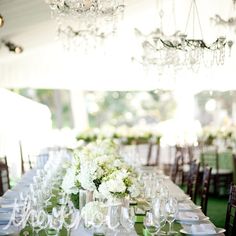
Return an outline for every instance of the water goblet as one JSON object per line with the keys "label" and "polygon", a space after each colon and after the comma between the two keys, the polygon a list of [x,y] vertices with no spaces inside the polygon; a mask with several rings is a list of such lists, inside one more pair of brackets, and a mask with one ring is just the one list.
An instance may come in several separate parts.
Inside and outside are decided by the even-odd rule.
{"label": "water goblet", "polygon": [[167,218],[166,219],[169,224],[169,228],[168,235],[172,235],[177,233],[177,232],[172,230],[172,224],[174,221],[176,217],[178,210],[178,201],[173,197],[169,197],[169,198],[166,203],[165,208]]}
{"label": "water goblet", "polygon": [[[158,198],[154,200],[152,205],[153,209],[153,214],[154,212],[155,219],[157,219],[160,224],[160,227],[161,229],[165,226],[166,222],[166,217],[167,219],[165,208],[166,200],[162,198]],[[164,235],[167,234],[163,231],[160,231],[159,233],[160,235]]]}
{"label": "water goblet", "polygon": [[110,205],[108,208],[108,213],[106,219],[109,230],[110,228],[112,231],[116,231],[120,225],[120,206],[118,205]]}
{"label": "water goblet", "polygon": [[134,208],[132,207],[121,207],[121,213],[120,220],[121,224],[126,230],[126,231],[130,232],[129,231],[134,228],[135,219],[135,215]]}
{"label": "water goblet", "polygon": [[151,236],[153,236],[157,233],[158,233],[160,229],[160,225],[158,221],[155,218],[154,214],[151,212],[147,212],[145,218],[144,217],[144,222],[145,230],[146,228],[147,232],[151,234]]}

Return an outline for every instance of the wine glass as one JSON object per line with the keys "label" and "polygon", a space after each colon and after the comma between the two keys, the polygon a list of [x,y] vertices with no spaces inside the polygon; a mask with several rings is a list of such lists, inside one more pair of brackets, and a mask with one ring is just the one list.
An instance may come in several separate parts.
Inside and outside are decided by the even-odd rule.
{"label": "wine glass", "polygon": [[144,224],[145,228],[148,232],[149,233],[153,236],[157,233],[159,232],[160,228],[160,224],[155,218],[154,214],[151,212],[147,212],[145,217],[144,220]]}
{"label": "wine glass", "polygon": [[71,235],[70,234],[70,230],[74,227],[74,222],[75,218],[74,216],[75,212],[75,208],[74,207],[70,205],[66,205],[64,208],[63,212],[64,218],[63,216],[64,220],[63,224],[67,231],[67,236]]}
{"label": "wine glass", "polygon": [[106,220],[107,222],[108,228],[112,230],[112,231],[116,231],[117,229],[120,225],[120,206],[118,205],[112,205],[108,207],[108,212]]}
{"label": "wine glass", "polygon": [[93,216],[91,223],[93,228],[94,228],[94,234],[98,235],[102,234],[100,235],[104,235],[104,228],[103,226],[105,222],[105,215],[101,212],[96,212]]}
{"label": "wine glass", "polygon": [[41,210],[38,214],[37,221],[39,222],[37,222],[39,229],[39,231],[43,229],[46,229],[47,228],[49,224],[49,220],[48,220],[49,218],[47,213],[43,210]]}
{"label": "wine glass", "polygon": [[128,232],[132,229],[133,229],[135,221],[135,215],[134,208],[132,207],[126,208],[128,207],[122,207],[121,209],[121,213],[120,220],[121,224]]}
{"label": "wine glass", "polygon": [[165,208],[167,218],[166,219],[169,224],[169,228],[168,235],[176,234],[177,232],[172,230],[172,224],[174,221],[176,217],[178,210],[178,201],[173,197],[169,197],[166,203]]}
{"label": "wine glass", "polygon": [[52,214],[51,216],[50,223],[49,227],[54,230],[56,231],[56,235],[59,235],[59,231],[61,230],[63,223],[63,209],[59,207],[54,207],[52,210]]}
{"label": "wine glass", "polygon": [[[160,227],[161,229],[165,226],[166,222],[166,218],[167,218],[165,209],[166,199],[162,198],[157,198],[155,199],[154,199],[152,207],[153,207],[153,212],[155,216],[155,220],[156,218],[159,222],[160,223]],[[161,235],[165,235],[165,232],[163,231],[160,232]]]}
{"label": "wine glass", "polygon": [[31,210],[29,217],[29,222],[32,227],[33,233],[34,231],[36,236],[40,235],[39,234],[40,229],[41,230],[38,219],[38,212],[35,210]]}

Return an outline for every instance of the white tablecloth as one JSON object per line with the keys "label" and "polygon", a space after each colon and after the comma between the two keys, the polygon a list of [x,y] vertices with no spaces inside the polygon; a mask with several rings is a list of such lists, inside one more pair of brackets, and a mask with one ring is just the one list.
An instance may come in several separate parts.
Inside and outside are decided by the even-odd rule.
{"label": "white tablecloth", "polygon": [[[36,170],[31,170],[25,174],[19,182],[12,190],[8,190],[4,195],[4,196],[0,198],[0,205],[4,204],[4,201],[14,199],[15,197],[19,197],[20,190],[21,191],[27,191],[29,185],[32,181],[33,176],[36,174]],[[165,180],[166,185],[168,188],[171,194],[179,200],[177,201],[184,201],[184,200],[190,203],[190,204],[194,204],[191,200],[187,200],[188,196],[176,185],[169,179],[167,177]],[[77,229],[71,232],[71,236],[75,236],[79,235],[84,236],[88,236],[92,235],[92,233],[81,226]],[[200,209],[198,211],[199,218],[200,220],[206,218]],[[124,234],[123,232],[121,235],[133,236],[137,235],[135,231],[134,231]],[[183,228],[189,227],[189,223],[188,225],[182,224]],[[211,222],[208,218],[208,220],[204,220],[204,222],[208,223],[212,223]],[[219,234],[217,235],[222,236],[225,234],[221,233],[223,234]],[[0,235],[4,235],[2,234],[0,233]],[[16,234],[13,235],[17,235],[17,232]]]}

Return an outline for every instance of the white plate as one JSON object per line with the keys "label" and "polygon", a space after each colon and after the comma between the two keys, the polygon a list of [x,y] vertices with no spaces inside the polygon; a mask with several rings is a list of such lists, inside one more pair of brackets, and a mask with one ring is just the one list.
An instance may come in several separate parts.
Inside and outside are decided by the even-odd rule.
{"label": "white plate", "polygon": [[178,210],[182,212],[185,211],[192,211],[196,210],[201,209],[201,206],[195,205],[190,203],[189,206],[189,208],[180,208],[179,206]]}
{"label": "white plate", "polygon": [[216,232],[217,233],[194,233],[194,234],[190,232],[188,232],[183,229],[180,230],[180,232],[186,235],[197,236],[203,236],[218,235],[224,233],[226,230],[222,228],[215,228]]}
{"label": "white plate", "polygon": [[192,218],[186,219],[176,219],[176,221],[177,221],[184,224],[190,224],[202,222],[210,219],[208,218],[210,217],[201,217],[198,219],[190,219]]}
{"label": "white plate", "polygon": [[181,203],[186,201],[191,200],[191,197],[187,196],[178,196],[176,197],[179,203],[180,201]]}

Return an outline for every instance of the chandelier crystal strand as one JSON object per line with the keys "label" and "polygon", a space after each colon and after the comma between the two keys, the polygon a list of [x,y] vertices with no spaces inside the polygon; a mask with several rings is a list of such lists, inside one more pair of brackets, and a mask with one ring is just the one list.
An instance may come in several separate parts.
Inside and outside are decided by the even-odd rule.
{"label": "chandelier crystal strand", "polygon": [[114,35],[116,31],[117,25],[124,11],[124,0],[45,0],[49,6],[51,10],[53,15],[56,19],[58,23],[58,38],[62,40],[63,44],[68,48],[74,50],[77,48],[82,48],[86,50],[96,48],[96,46],[101,44],[107,38]]}
{"label": "chandelier crystal strand", "polygon": [[135,29],[137,37],[141,38],[142,42],[142,46],[143,52],[142,61],[141,63],[146,67],[151,67],[154,65],[159,68],[159,71],[163,71],[171,70],[175,73],[180,69],[185,61],[185,51],[183,54],[180,49],[181,49],[182,40],[180,32],[176,30],[175,13],[175,8],[174,1],[172,1],[172,14],[171,18],[173,19],[174,31],[173,35],[165,35],[163,28],[163,18],[164,14],[162,1],[158,1],[158,6],[160,7],[158,16],[160,21],[159,27],[154,30],[147,35],[144,34],[137,29]]}
{"label": "chandelier crystal strand", "polygon": [[[197,72],[204,67],[209,68],[215,65],[216,66],[224,65],[226,53],[226,49],[229,49],[229,56],[233,43],[231,40],[227,41],[225,37],[222,36],[217,38],[213,43],[208,43],[204,41],[203,31],[200,20],[199,12],[197,7],[196,0],[192,0],[187,17],[186,25],[184,34],[177,30],[173,35],[168,36],[164,34],[164,30],[162,28],[162,24],[164,12],[162,8],[159,12],[160,26],[161,27],[156,29],[147,35],[144,34],[137,29],[135,29],[137,36],[142,39],[142,44],[143,54],[141,62],[146,68],[154,65],[159,68],[163,68],[159,71],[164,71],[171,70],[175,72],[186,68],[195,72]],[[197,22],[200,34],[200,38],[197,38],[195,34],[195,24]],[[189,31],[190,20],[192,20],[192,35]]]}

